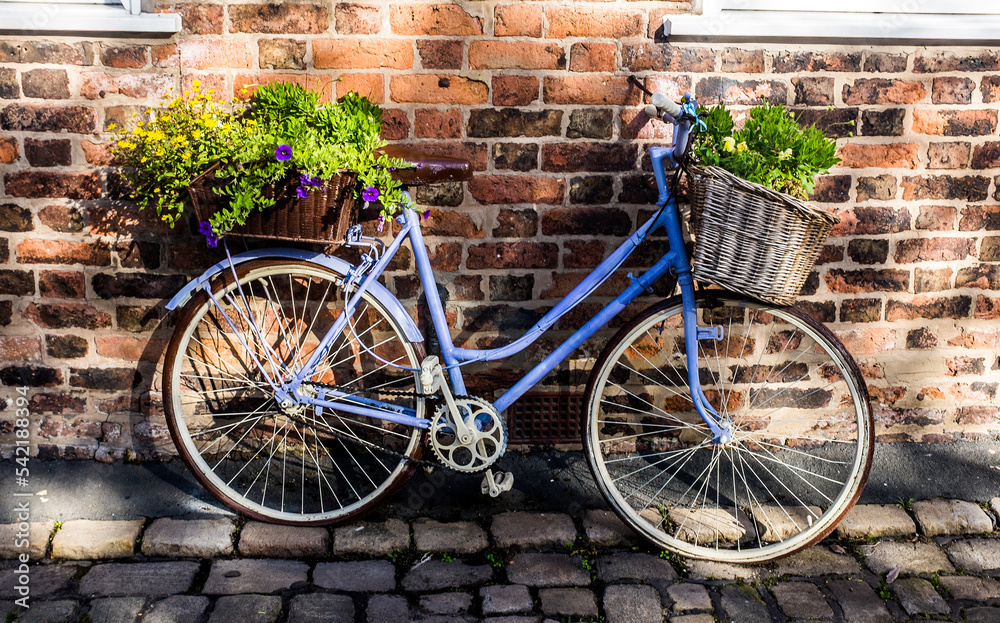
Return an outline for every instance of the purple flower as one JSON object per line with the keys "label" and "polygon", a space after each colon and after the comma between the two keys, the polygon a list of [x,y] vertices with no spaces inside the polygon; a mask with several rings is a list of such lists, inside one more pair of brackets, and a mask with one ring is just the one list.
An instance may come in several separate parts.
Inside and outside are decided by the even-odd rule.
{"label": "purple flower", "polygon": [[380,215],[378,219],[376,228],[379,233],[383,233],[384,223],[384,216]]}
{"label": "purple flower", "polygon": [[377,200],[380,195],[379,191],[376,187],[368,186],[363,189],[362,198],[367,202],[371,202]]}
{"label": "purple flower", "polygon": [[424,211],[422,217],[424,220],[428,219],[431,213],[432,212],[428,209],[429,210]]}
{"label": "purple flower", "polygon": [[422,163],[417,163],[416,166],[417,170],[422,169]]}
{"label": "purple flower", "polygon": [[275,156],[278,161],[286,161],[291,159],[292,154],[292,150],[290,146],[286,145],[279,145],[275,152]]}
{"label": "purple flower", "polygon": [[308,189],[301,185],[297,187],[296,193],[298,198],[303,199],[307,198],[308,194]]}
{"label": "purple flower", "polygon": [[205,236],[208,247],[215,248],[218,243],[218,238],[214,235],[211,224],[207,221],[202,221],[199,225],[199,233]]}
{"label": "purple flower", "polygon": [[304,173],[300,175],[300,185],[310,185],[311,181],[311,177]]}
{"label": "purple flower", "polygon": [[312,186],[319,187],[322,185],[323,181],[320,177],[316,176],[311,178],[310,183]]}

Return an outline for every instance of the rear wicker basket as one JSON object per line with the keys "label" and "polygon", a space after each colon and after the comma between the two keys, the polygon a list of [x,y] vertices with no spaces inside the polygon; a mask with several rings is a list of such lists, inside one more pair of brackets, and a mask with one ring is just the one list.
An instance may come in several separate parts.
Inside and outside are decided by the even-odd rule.
{"label": "rear wicker basket", "polygon": [[[343,240],[356,215],[354,188],[357,181],[354,173],[345,173],[325,181],[322,187],[311,188],[306,198],[300,198],[296,196],[297,178],[271,185],[265,189],[265,195],[276,199],[276,206],[263,211],[255,211],[247,217],[245,225],[235,227],[225,235],[231,236],[261,238],[327,244]],[[225,183],[215,179],[215,172],[219,165],[215,165],[190,183],[188,190],[198,221],[205,221],[226,205],[227,198],[216,194],[213,189],[223,187]]]}
{"label": "rear wicker basket", "polygon": [[713,283],[736,292],[779,305],[793,305],[832,228],[839,221],[836,216],[789,196],[737,177],[718,167],[693,167],[691,171],[691,230],[695,237],[695,248],[693,274],[696,279]]}

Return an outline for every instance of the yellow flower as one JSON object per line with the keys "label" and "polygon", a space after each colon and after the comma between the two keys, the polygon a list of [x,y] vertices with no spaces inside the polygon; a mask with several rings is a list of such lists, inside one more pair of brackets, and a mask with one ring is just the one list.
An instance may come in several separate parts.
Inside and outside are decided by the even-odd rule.
{"label": "yellow flower", "polygon": [[195,131],[192,131],[192,138],[195,139],[199,139],[201,135],[201,131],[197,130],[193,130]]}
{"label": "yellow flower", "polygon": [[161,149],[160,149],[155,152],[156,157],[157,156],[162,156],[164,155],[164,151]]}
{"label": "yellow flower", "polygon": [[185,152],[182,156],[183,159],[186,160],[190,160],[191,158],[191,153],[189,152]]}
{"label": "yellow flower", "polygon": [[747,150],[747,145],[745,141],[741,141],[737,146],[736,150],[739,154]]}
{"label": "yellow flower", "polygon": [[160,188],[156,187],[158,188],[154,188],[154,191],[155,193],[159,193],[160,192]]}
{"label": "yellow flower", "polygon": [[217,126],[217,122],[213,117],[205,121],[205,126],[208,128],[214,128]]}
{"label": "yellow flower", "polygon": [[723,141],[723,150],[727,152],[732,152],[735,147],[735,142],[734,138],[730,136],[731,137],[725,137]]}
{"label": "yellow flower", "polygon": [[197,79],[192,82],[192,86],[196,88],[201,86],[201,81]]}
{"label": "yellow flower", "polygon": [[116,129],[117,128],[117,124],[113,123],[111,123],[107,126],[107,130],[110,131],[112,131]]}
{"label": "yellow flower", "polygon": [[135,148],[136,146],[135,144],[127,141],[120,141],[118,144],[119,147],[125,149],[131,150]]}
{"label": "yellow flower", "polygon": [[778,154],[778,159],[781,160],[785,160],[791,157],[792,155],[792,150],[791,148],[787,148]]}
{"label": "yellow flower", "polygon": [[169,215],[163,215],[161,218],[162,222],[163,220],[164,222],[169,220]]}
{"label": "yellow flower", "polygon": [[144,156],[140,159],[140,163],[145,163],[148,159],[148,158]]}

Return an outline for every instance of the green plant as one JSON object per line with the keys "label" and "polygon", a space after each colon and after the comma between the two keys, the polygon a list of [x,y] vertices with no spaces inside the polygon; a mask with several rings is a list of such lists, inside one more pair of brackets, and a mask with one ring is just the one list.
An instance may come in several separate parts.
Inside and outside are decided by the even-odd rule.
{"label": "green plant", "polygon": [[904,500],[903,498],[897,498],[896,505],[908,512],[912,512],[914,499],[910,498]]}
{"label": "green plant", "polygon": [[884,600],[888,600],[892,598],[891,592],[889,588],[888,584],[885,579],[881,579],[878,587],[876,592],[880,598]]}
{"label": "green plant", "polygon": [[442,553],[441,556],[441,561],[444,562],[449,563],[454,561],[453,557],[447,553]]}
{"label": "green plant", "polygon": [[492,551],[488,551],[485,555],[486,560],[489,562],[494,569],[498,570],[502,568],[504,564],[504,557],[500,553]]}
{"label": "green plant", "polygon": [[825,173],[840,160],[835,156],[836,144],[813,126],[803,128],[783,106],[766,103],[750,109],[743,128],[736,130],[734,120],[724,104],[704,110],[706,129],[695,137],[693,155],[695,164],[720,167],[739,177],[797,197],[805,199],[814,187],[816,176]]}
{"label": "green plant", "polygon": [[187,188],[196,177],[217,166],[213,175],[222,185],[214,191],[228,204],[198,226],[210,245],[235,226],[244,224],[252,212],[275,206],[276,198],[266,190],[277,183],[294,185],[297,197],[304,198],[341,172],[356,172],[363,201],[381,203],[383,220],[400,209],[403,199],[400,184],[392,179],[393,170],[411,165],[377,152],[385,144],[380,135],[382,109],[352,91],[336,102],[320,103],[320,94],[295,84],[277,83],[259,86],[250,102],[237,99],[228,104],[215,100],[211,90],[201,91],[197,79],[189,92],[172,99],[166,95],[162,109],[148,109],[131,131],[108,126],[117,133],[110,151],[123,166],[123,175],[132,189],[131,195],[142,208],[154,208],[162,220],[174,227],[189,203]]}

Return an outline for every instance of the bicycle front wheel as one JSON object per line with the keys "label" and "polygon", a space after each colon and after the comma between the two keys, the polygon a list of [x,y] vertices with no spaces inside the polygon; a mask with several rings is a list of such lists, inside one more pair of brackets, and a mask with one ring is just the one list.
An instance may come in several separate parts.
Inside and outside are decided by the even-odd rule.
{"label": "bicycle front wheel", "polygon": [[[228,507],[256,519],[285,524],[328,524],[348,519],[371,509],[407,479],[420,452],[422,430],[379,419],[301,405],[279,406],[269,379],[281,383],[302,368],[346,306],[340,275],[311,263],[271,259],[237,266],[237,279],[228,270],[211,288],[218,305],[203,293],[191,300],[183,311],[167,352],[164,373],[164,399],[168,426],[179,453],[198,480]],[[411,343],[395,319],[375,298],[366,294],[347,324],[300,388],[300,393],[321,392],[328,385],[375,405],[425,418],[419,383],[420,344]]]}
{"label": "bicycle front wheel", "polygon": [[699,341],[698,374],[706,399],[733,429],[732,443],[714,444],[708,427],[695,410],[689,387],[681,301],[677,296],[645,310],[613,338],[595,365],[587,388],[584,445],[593,476],[612,507],[627,524],[655,544],[693,558],[742,563],[763,562],[787,555],[824,538],[856,501],[866,481],[873,453],[872,418],[866,386],[856,365],[837,338],[809,316],[793,308],[780,308],[711,290],[696,296],[698,325],[715,328],[716,336]]}

